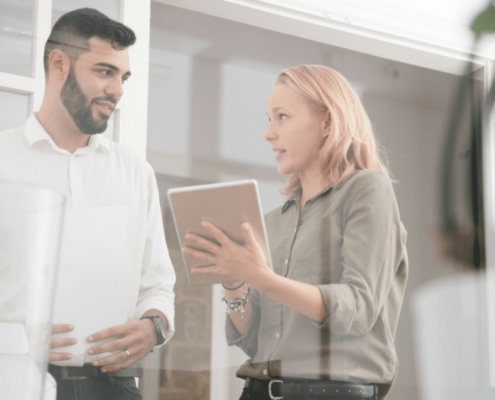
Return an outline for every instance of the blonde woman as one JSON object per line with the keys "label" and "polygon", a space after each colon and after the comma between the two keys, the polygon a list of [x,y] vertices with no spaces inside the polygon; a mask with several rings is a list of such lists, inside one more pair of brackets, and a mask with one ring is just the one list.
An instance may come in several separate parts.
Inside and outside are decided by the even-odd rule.
{"label": "blonde woman", "polygon": [[221,245],[194,235],[188,235],[205,252],[186,247],[183,251],[214,265],[193,272],[200,274],[220,273],[235,277],[239,282],[224,285],[228,314],[226,330],[229,344],[241,347],[251,357],[236,374],[247,381],[241,399],[384,399],[397,372],[397,361],[394,338],[407,278],[406,232],[401,223],[394,193],[387,171],[378,156],[371,124],[356,94],[341,75],[327,67],[315,65],[303,65],[281,71],[267,103],[268,127],[263,137],[272,145],[280,174],[291,174],[283,193],[289,196],[285,204],[265,215],[273,265],[271,269],[248,224],[240,226],[247,245],[238,245],[210,223],[203,223]]}

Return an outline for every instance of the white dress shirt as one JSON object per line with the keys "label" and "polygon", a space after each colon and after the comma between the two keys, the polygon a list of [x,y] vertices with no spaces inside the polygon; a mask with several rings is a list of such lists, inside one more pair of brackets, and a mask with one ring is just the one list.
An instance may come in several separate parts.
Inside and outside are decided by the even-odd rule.
{"label": "white dress shirt", "polygon": [[102,135],[92,135],[87,146],[79,149],[73,154],[59,148],[43,128],[34,115],[30,115],[24,126],[0,133],[0,179],[41,185],[64,193],[67,197],[67,208],[115,207],[127,207],[129,211],[129,266],[127,270],[127,318],[139,318],[149,309],[157,309],[167,317],[169,324],[167,335],[167,341],[174,333],[174,292],[175,274],[169,256],[165,240],[157,186],[154,172],[149,164],[138,157],[132,150],[109,140]]}

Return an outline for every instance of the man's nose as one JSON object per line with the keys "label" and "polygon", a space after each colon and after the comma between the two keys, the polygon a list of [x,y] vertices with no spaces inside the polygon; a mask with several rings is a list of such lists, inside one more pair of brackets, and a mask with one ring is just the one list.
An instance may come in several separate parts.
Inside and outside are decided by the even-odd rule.
{"label": "man's nose", "polygon": [[120,77],[111,80],[108,85],[106,89],[106,93],[115,97],[116,101],[116,103],[118,103],[123,94],[123,83]]}

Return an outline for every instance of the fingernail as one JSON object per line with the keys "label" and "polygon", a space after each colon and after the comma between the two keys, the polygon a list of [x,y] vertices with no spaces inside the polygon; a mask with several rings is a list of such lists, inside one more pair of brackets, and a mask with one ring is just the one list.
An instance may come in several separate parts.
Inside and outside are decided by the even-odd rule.
{"label": "fingernail", "polygon": [[107,369],[106,368],[102,368],[101,371],[105,373],[106,371],[107,373]]}
{"label": "fingernail", "polygon": [[73,324],[72,326],[71,324],[68,329],[70,330],[68,331],[72,331],[74,328]]}
{"label": "fingernail", "polygon": [[248,224],[247,223],[243,223],[241,226],[242,229],[247,230],[248,230]]}
{"label": "fingernail", "polygon": [[204,221],[202,221],[201,224],[203,226],[207,226],[208,224],[208,222]]}
{"label": "fingernail", "polygon": [[70,354],[65,358],[69,359],[72,359],[72,354]]}
{"label": "fingernail", "polygon": [[91,348],[89,351],[88,349],[88,354],[91,355],[95,354],[94,353],[94,352]]}
{"label": "fingernail", "polygon": [[77,342],[77,340],[76,339],[72,339],[71,343],[74,344],[78,343]]}
{"label": "fingernail", "polygon": [[99,362],[98,361],[94,361],[93,364],[94,366],[98,366],[99,364]]}
{"label": "fingernail", "polygon": [[94,339],[91,335],[88,339],[88,342],[93,342]]}
{"label": "fingernail", "polygon": [[190,239],[191,237],[191,235],[190,234],[186,234],[185,237],[186,239]]}

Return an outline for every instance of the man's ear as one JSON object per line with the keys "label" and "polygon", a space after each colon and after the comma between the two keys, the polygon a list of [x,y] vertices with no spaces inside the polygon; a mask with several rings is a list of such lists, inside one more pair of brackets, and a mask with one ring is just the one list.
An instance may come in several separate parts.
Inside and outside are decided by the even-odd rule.
{"label": "man's ear", "polygon": [[59,49],[55,49],[50,53],[49,58],[49,76],[52,77],[52,76],[56,79],[65,81],[68,75],[70,68],[70,58],[66,53]]}

